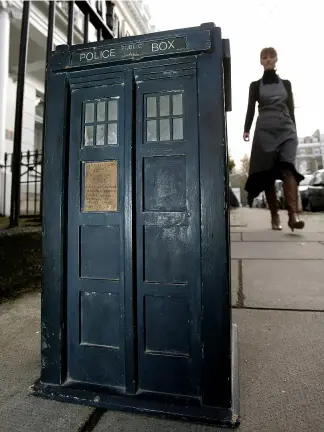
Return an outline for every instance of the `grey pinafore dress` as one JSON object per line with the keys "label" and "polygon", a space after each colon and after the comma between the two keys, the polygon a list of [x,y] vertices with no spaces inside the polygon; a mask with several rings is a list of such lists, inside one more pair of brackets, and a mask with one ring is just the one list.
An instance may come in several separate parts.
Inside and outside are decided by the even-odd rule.
{"label": "grey pinafore dress", "polygon": [[288,94],[280,77],[278,83],[264,85],[261,78],[259,92],[260,92],[259,113],[256,124],[251,153],[249,174],[251,175],[271,170],[278,163],[282,162],[291,164],[295,166],[296,153],[298,144],[297,134],[295,125],[290,116],[286,102],[288,97]]}

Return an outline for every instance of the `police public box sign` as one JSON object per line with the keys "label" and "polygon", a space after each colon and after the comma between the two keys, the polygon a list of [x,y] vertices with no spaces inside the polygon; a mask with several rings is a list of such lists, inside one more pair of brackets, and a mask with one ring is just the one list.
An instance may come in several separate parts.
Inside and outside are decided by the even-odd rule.
{"label": "police public box sign", "polygon": [[72,53],[70,60],[71,65],[98,63],[130,59],[138,59],[147,56],[163,54],[169,54],[181,51],[187,48],[186,37],[177,37],[175,38],[171,38],[147,41],[139,42],[131,42],[120,44],[112,44],[109,46],[105,46],[97,47]]}

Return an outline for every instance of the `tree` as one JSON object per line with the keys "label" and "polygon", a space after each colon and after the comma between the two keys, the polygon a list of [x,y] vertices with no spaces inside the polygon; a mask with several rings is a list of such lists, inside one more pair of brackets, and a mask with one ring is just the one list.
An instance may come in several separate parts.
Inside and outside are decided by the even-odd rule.
{"label": "tree", "polygon": [[228,164],[229,174],[233,174],[232,173],[235,167],[235,163],[231,156],[230,152],[229,154],[228,159]]}
{"label": "tree", "polygon": [[241,160],[240,168],[238,170],[234,169],[230,176],[231,184],[232,188],[239,188],[241,192],[241,199],[242,205],[246,205],[247,203],[247,194],[245,190],[245,185],[248,177],[249,169],[249,158],[246,154]]}
{"label": "tree", "polygon": [[241,159],[240,174],[246,178],[247,178],[249,173],[249,169],[250,161],[248,155],[245,154],[243,158]]}

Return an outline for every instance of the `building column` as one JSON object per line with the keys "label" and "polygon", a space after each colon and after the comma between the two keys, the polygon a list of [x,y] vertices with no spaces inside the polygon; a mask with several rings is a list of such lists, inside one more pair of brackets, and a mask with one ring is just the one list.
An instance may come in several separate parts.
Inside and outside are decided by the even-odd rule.
{"label": "building column", "polygon": [[7,105],[8,82],[9,74],[9,53],[10,31],[10,18],[8,10],[2,6],[3,2],[0,2],[0,51],[1,55],[0,70],[0,163],[4,161],[5,145],[6,117]]}

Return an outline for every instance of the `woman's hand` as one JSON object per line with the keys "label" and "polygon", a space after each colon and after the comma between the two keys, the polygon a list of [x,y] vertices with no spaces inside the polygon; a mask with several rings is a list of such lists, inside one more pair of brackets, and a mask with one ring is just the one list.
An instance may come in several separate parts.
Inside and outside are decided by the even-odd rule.
{"label": "woman's hand", "polygon": [[243,140],[247,142],[248,141],[250,140],[250,136],[249,132],[244,132],[243,136]]}

